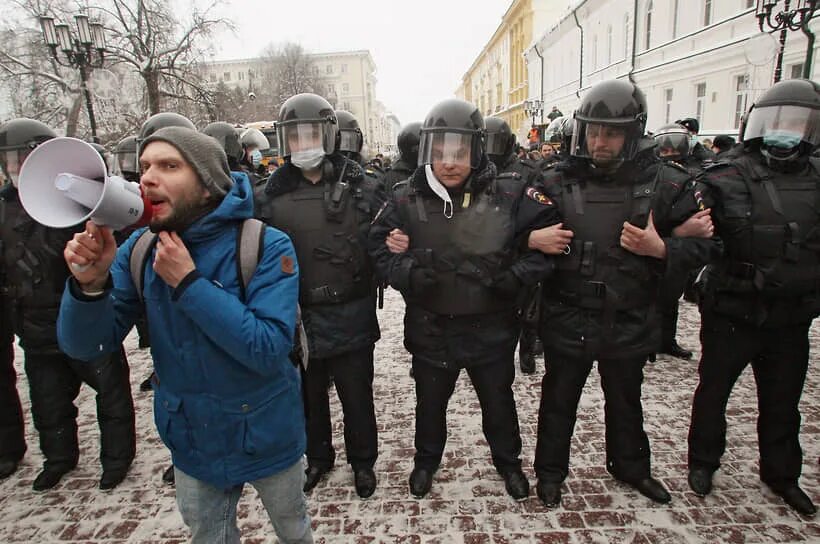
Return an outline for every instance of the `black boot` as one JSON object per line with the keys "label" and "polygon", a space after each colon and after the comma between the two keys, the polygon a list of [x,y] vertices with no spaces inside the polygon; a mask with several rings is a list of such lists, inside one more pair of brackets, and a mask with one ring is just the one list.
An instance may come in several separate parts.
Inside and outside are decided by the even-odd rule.
{"label": "black boot", "polygon": [[161,478],[163,482],[169,485],[175,485],[175,474],[173,465],[169,465],[169,466],[163,473]]}
{"label": "black boot", "polygon": [[360,498],[367,498],[373,495],[377,486],[377,479],[375,473],[372,468],[361,468],[354,471],[354,477],[355,487],[357,494]]}
{"label": "black boot", "polygon": [[508,494],[516,501],[523,501],[527,499],[529,495],[529,483],[521,469],[515,469],[501,473],[505,483],[505,488]]}
{"label": "black boot", "polygon": [[148,392],[152,391],[152,380],[154,377],[153,371],[146,379],[141,382],[139,388],[141,392]]}
{"label": "black boot", "polygon": [[99,488],[104,491],[113,489],[124,480],[130,467],[130,466],[124,468],[108,470],[104,470],[99,483]]}
{"label": "black boot", "polygon": [[701,497],[704,497],[710,493],[712,489],[712,483],[713,471],[704,468],[694,467],[689,469],[688,480],[689,486],[695,494]]}
{"label": "black boot", "polygon": [[0,480],[7,478],[13,474],[17,469],[18,465],[18,461],[13,460],[9,459],[0,460]]}
{"label": "black boot", "polygon": [[800,487],[796,484],[792,484],[781,488],[771,488],[775,493],[784,499],[784,500],[792,509],[805,516],[813,516],[816,512],[816,508],[812,501]]}
{"label": "black boot", "polygon": [[420,499],[427,495],[431,489],[434,471],[423,467],[415,467],[411,473],[409,480],[409,486],[411,494],[416,498]]}
{"label": "black boot", "polygon": [[693,352],[682,347],[674,339],[662,346],[661,353],[673,356],[674,357],[683,359],[688,360],[692,358]]}
{"label": "black boot", "polygon": [[33,482],[32,489],[37,492],[45,491],[52,488],[57,485],[64,475],[71,471],[75,467],[71,466],[72,467],[47,467],[43,469]]}
{"label": "black boot", "polygon": [[303,490],[304,492],[308,492],[314,488],[319,483],[323,477],[330,469],[326,467],[313,466],[309,465],[305,472],[306,474],[306,478]]}
{"label": "black boot", "polygon": [[546,507],[555,507],[561,504],[561,483],[551,481],[539,480],[536,487],[536,491],[539,498]]}
{"label": "black boot", "polygon": [[624,482],[636,489],[640,493],[646,497],[657,503],[665,504],[671,502],[671,496],[660,482],[651,477],[647,477],[642,479]]}

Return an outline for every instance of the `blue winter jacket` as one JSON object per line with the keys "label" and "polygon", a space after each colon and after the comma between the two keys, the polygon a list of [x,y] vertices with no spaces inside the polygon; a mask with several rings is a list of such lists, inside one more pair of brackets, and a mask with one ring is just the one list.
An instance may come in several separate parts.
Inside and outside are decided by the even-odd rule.
{"label": "blue winter jacket", "polygon": [[[190,476],[223,488],[269,476],[295,464],[305,452],[306,439],[299,373],[289,359],[295,327],[298,287],[295,251],[288,237],[274,228],[266,227],[263,255],[248,286],[244,303],[240,298],[240,282],[237,271],[237,230],[243,220],[253,215],[252,190],[247,175],[234,172],[234,185],[219,207],[180,234],[196,266],[196,270],[174,290],[155,273],[149,261],[144,277],[144,295],[156,374],[154,402],[155,421],[162,440],[171,451],[174,465]],[[58,323],[58,338],[61,349],[72,357],[87,361],[118,348],[140,312],[140,302],[129,269],[129,256],[140,229],[119,248],[111,272],[114,287],[108,295],[93,300],[83,296],[73,280],[69,280],[62,299]]]}

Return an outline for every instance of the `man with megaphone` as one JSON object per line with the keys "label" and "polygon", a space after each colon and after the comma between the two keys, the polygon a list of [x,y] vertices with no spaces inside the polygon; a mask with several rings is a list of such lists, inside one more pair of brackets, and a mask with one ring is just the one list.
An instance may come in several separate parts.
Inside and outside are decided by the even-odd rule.
{"label": "man with megaphone", "polygon": [[150,229],[159,236],[145,268],[134,277],[130,264],[131,252],[144,233],[138,230],[118,250],[111,229],[91,222],[65,246],[64,255],[73,275],[63,295],[58,330],[60,344],[70,355],[86,360],[116,348],[134,324],[144,302],[156,375],[154,383],[155,418],[160,436],[171,452],[175,473],[177,501],[184,522],[192,529],[192,542],[240,541],[236,520],[237,504],[245,482],[256,487],[281,543],[313,543],[310,521],[302,488],[305,477],[302,462],[306,443],[299,371],[289,360],[296,325],[298,278],[294,247],[285,233],[262,225],[259,261],[245,288],[238,264],[238,231],[253,215],[252,187],[245,173],[230,173],[225,153],[214,139],[186,127],[165,127],[148,136],[140,145],[141,188],[152,209]]}
{"label": "man with megaphone", "polygon": [[[54,228],[40,224],[21,206],[22,196],[20,188],[29,157],[54,140],[57,134],[44,124],[30,119],[15,119],[0,126],[0,161],[5,177],[13,182],[0,190],[0,266],[2,270],[3,303],[25,356],[25,369],[29,382],[32,415],[45,461],[42,472],[33,481],[34,491],[43,491],[54,487],[66,473],[77,465],[79,454],[75,400],[84,381],[97,391],[97,413],[100,427],[102,475],[100,489],[112,489],[124,479],[135,454],[134,410],[126,364],[117,346],[108,353],[99,353],[88,363],[73,359],[58,348],[56,325],[60,299],[69,271],[60,255],[66,243],[82,226]],[[104,175],[105,169],[101,158],[94,149],[80,141],[85,146]],[[52,157],[42,162],[62,162],[64,168],[68,158]],[[3,434],[0,454],[7,445]],[[41,192],[35,182],[35,193]]]}

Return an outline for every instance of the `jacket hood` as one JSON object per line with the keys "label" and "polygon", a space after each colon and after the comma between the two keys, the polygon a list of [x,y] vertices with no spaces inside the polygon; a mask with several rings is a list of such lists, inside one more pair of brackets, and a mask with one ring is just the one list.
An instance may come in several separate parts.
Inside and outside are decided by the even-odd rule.
{"label": "jacket hood", "polygon": [[217,236],[223,231],[226,223],[235,223],[253,217],[254,208],[251,183],[247,174],[240,172],[230,172],[234,183],[230,190],[223,198],[217,207],[207,214],[198,219],[181,234],[183,241],[188,242],[197,242]]}

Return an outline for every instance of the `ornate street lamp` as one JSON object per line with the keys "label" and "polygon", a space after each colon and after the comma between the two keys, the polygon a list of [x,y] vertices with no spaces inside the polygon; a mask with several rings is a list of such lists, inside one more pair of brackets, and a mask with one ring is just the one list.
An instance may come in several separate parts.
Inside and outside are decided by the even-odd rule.
{"label": "ornate street lamp", "polygon": [[49,46],[53,58],[61,66],[79,68],[81,80],[81,86],[85,99],[93,141],[99,143],[96,131],[96,124],[91,97],[87,83],[88,77],[92,70],[103,66],[106,45],[103,25],[96,22],[89,22],[88,15],[81,14],[74,16],[77,26],[77,36],[73,35],[68,24],[55,24],[54,19],[42,14],[39,18],[45,43]]}
{"label": "ornate street lamp", "polygon": [[533,128],[536,124],[535,118],[539,115],[542,110],[543,102],[539,99],[529,99],[524,101],[524,107],[525,113],[531,117],[532,121]]}
{"label": "ornate street lamp", "polygon": [[816,10],[820,5],[820,0],[783,0],[783,9],[775,10],[780,0],[757,0],[755,14],[761,32],[766,32],[764,25],[773,32],[780,31],[780,47],[774,74],[774,82],[777,83],[781,78],[783,52],[788,31],[801,31],[807,36],[808,44],[803,69],[803,78],[811,79],[811,69],[813,57],[814,35],[809,29],[809,23],[814,16]]}

